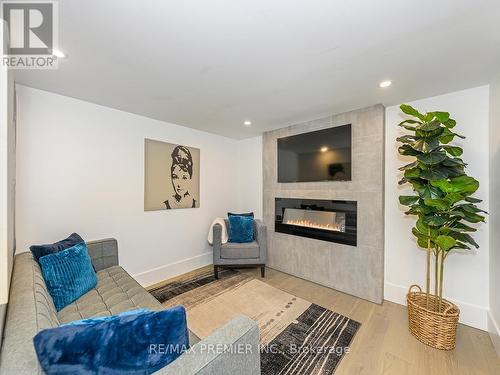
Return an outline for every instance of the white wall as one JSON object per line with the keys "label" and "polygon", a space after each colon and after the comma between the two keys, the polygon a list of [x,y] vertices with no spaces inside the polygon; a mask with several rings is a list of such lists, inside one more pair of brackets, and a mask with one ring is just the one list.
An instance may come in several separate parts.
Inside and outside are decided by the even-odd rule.
{"label": "white wall", "polygon": [[263,198],[262,194],[263,188],[262,165],[262,136],[251,138],[238,141],[239,157],[239,163],[237,179],[239,186],[238,204],[240,212],[254,212],[256,218],[262,219],[263,215]]}
{"label": "white wall", "polygon": [[[15,245],[14,230],[14,204],[15,182],[15,134],[14,111],[14,83],[12,73],[6,67],[0,66],[0,346],[6,309],[6,303],[8,302],[10,281],[13,262],[13,254]],[[7,28],[0,19],[0,56],[3,56],[4,38],[7,38]]]}
{"label": "white wall", "polygon": [[497,352],[500,357],[500,198],[500,98],[500,73],[490,86],[490,156],[490,163],[489,167],[490,175],[490,225],[492,229],[490,232],[490,310],[488,329],[491,334],[492,341],[495,345]]}
{"label": "white wall", "polygon": [[[415,283],[425,287],[425,251],[418,249],[411,233],[411,229],[415,221],[414,217],[404,216],[404,208],[398,204],[398,195],[411,194],[411,187],[398,187],[397,183],[401,175],[397,169],[404,164],[404,160],[398,155],[396,139],[400,134],[400,129],[397,125],[402,119],[398,105],[386,108],[386,156],[385,201],[385,299],[405,305],[405,295],[409,286]],[[435,110],[448,111],[457,121],[456,131],[466,136],[466,140],[454,142],[464,149],[463,159],[469,164],[467,172],[481,182],[476,196],[484,200],[481,207],[488,211],[489,202],[488,149],[489,103],[489,86],[480,87],[407,103],[422,111],[431,111]],[[461,310],[460,322],[482,329],[486,329],[489,304],[489,224],[482,224],[473,236],[481,247],[473,255],[453,254],[446,259],[444,278],[444,296],[457,304]]]}
{"label": "white wall", "polygon": [[[160,281],[168,277],[211,263],[212,254],[206,240],[210,223],[216,217],[225,215],[227,211],[248,210],[261,212],[261,168],[254,159],[261,155],[259,138],[239,141],[159,121],[58,95],[17,85],[18,95],[18,142],[17,219],[17,251],[27,251],[31,244],[56,241],[75,231],[88,240],[110,237],[118,238],[120,263],[144,285]],[[144,184],[144,137],[196,147],[201,149],[200,208],[163,211],[144,212],[143,204]],[[239,191],[245,187],[245,200]]]}

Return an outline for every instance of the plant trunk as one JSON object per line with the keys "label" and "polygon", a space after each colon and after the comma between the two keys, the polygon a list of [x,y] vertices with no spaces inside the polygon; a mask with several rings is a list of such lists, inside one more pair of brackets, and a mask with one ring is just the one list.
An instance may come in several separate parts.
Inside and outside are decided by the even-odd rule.
{"label": "plant trunk", "polygon": [[[434,301],[436,301],[438,297],[438,289],[439,283],[438,279],[439,273],[439,252],[436,248],[435,257],[435,262],[434,279],[435,277],[434,284],[434,294],[435,298]],[[434,311],[438,310],[437,309],[437,303],[434,303]]]}
{"label": "plant trunk", "polygon": [[430,236],[430,226],[428,229],[427,257],[426,262],[426,274],[427,272],[426,279],[426,306],[428,310],[429,308],[429,304],[430,284],[430,259],[431,255]]}
{"label": "plant trunk", "polygon": [[440,273],[439,292],[439,302],[438,311],[441,312],[442,297],[443,285],[443,278],[444,268],[445,252],[443,251],[441,251],[441,256]]}

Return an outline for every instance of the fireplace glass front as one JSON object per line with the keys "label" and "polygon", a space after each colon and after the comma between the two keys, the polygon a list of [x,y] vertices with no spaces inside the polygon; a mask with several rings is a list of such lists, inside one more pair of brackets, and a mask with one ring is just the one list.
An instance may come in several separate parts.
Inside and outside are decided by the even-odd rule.
{"label": "fireplace glass front", "polygon": [[353,201],[343,201],[285,198],[275,198],[275,231],[283,233],[356,246],[357,242],[357,203]]}

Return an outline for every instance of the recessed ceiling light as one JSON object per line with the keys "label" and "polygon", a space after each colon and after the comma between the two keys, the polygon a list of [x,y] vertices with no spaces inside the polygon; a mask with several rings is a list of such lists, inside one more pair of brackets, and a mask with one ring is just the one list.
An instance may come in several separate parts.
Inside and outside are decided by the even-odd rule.
{"label": "recessed ceiling light", "polygon": [[379,87],[381,88],[385,88],[390,86],[392,85],[392,81],[388,80],[384,81],[383,81],[379,83]]}
{"label": "recessed ceiling light", "polygon": [[322,152],[324,152],[328,151],[328,147],[324,146],[320,148],[321,153]]}
{"label": "recessed ceiling light", "polygon": [[53,49],[52,52],[53,55],[59,58],[64,58],[65,56],[65,54],[61,51],[57,49]]}
{"label": "recessed ceiling light", "polygon": [[247,120],[245,121],[244,122],[244,123],[245,126],[249,126],[253,123],[251,121]]}

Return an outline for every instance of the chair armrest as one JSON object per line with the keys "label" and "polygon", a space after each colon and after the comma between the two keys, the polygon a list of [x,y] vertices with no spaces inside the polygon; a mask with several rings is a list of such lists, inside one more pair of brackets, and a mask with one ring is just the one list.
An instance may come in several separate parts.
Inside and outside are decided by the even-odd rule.
{"label": "chair armrest", "polygon": [[262,262],[265,263],[267,259],[267,228],[263,221],[259,219],[255,219],[254,222],[255,239],[259,245],[259,251],[260,255],[259,257]]}
{"label": "chair armrest", "polygon": [[221,258],[222,233],[222,226],[219,224],[215,224],[213,227],[213,257],[214,261],[215,261]]}
{"label": "chair armrest", "polygon": [[92,263],[96,272],[119,264],[118,259],[118,247],[117,240],[113,238],[91,241],[86,243]]}
{"label": "chair armrest", "polygon": [[224,326],[217,330],[207,337],[196,344],[170,364],[157,372],[157,374],[168,375],[232,375],[236,374],[241,375],[251,375],[260,374],[259,330],[256,322],[244,316],[236,316]]}

